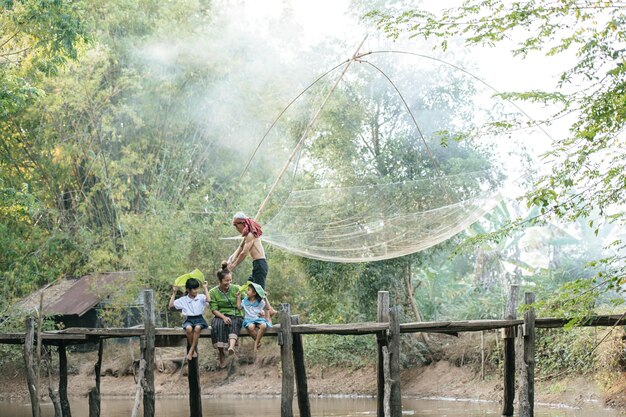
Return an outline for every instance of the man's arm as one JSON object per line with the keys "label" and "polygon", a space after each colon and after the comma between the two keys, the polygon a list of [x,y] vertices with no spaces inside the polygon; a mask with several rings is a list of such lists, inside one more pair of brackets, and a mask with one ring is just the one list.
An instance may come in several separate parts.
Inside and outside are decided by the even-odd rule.
{"label": "man's arm", "polygon": [[242,262],[249,253],[254,243],[255,236],[250,232],[243,240],[240,246],[239,254],[233,258],[232,262],[228,266],[228,270],[232,271]]}
{"label": "man's arm", "polygon": [[245,239],[242,239],[235,252],[228,258],[227,262],[229,266],[237,259],[243,248],[245,241]]}

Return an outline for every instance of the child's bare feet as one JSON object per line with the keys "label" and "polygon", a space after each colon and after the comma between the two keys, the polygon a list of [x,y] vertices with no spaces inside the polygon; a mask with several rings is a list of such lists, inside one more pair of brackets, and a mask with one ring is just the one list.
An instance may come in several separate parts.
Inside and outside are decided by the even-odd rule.
{"label": "child's bare feet", "polygon": [[226,364],[224,352],[221,349],[219,352],[219,360],[220,368],[222,369],[226,367]]}
{"label": "child's bare feet", "polygon": [[229,356],[234,354],[235,353],[235,349],[233,347],[229,347],[228,350],[228,354]]}

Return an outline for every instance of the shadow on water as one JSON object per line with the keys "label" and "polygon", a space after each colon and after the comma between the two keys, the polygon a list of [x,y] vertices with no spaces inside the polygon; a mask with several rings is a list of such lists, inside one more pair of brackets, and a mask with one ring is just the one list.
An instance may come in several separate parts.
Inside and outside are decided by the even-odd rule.
{"label": "shadow on water", "polygon": [[[410,415],[420,417],[432,416],[467,417],[499,416],[501,411],[499,404],[458,401],[424,400],[404,398],[403,403],[403,415]],[[280,398],[258,398],[239,396],[236,397],[202,398],[203,415],[214,417],[245,417],[256,415],[267,417],[280,417]],[[311,398],[312,416],[344,417],[353,416],[359,417],[376,416],[376,401],[371,398]],[[598,406],[590,405],[580,409],[538,407],[535,411],[536,417],[615,417],[620,415],[619,411],[602,409]],[[161,417],[178,417],[188,415],[188,399],[177,397],[166,399],[158,399],[156,405],[156,416]],[[126,417],[130,415],[133,403],[132,399],[122,398],[103,398],[101,417]],[[25,402],[0,401],[0,417],[31,417],[30,405]],[[73,398],[72,403],[72,411],[74,416],[88,416],[87,398]],[[42,417],[51,417],[55,414],[50,403],[45,403],[42,407]],[[297,413],[297,406],[294,402],[294,412]]]}

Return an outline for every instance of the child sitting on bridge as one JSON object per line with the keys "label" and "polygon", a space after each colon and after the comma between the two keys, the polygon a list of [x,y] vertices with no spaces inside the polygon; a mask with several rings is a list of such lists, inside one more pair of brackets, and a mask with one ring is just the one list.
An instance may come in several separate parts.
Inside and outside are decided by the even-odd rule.
{"label": "child sitting on bridge", "polygon": [[244,287],[246,292],[246,296],[242,301],[242,291],[238,292],[237,297],[237,308],[245,312],[242,328],[246,328],[249,334],[254,340],[254,351],[257,352],[260,345],[260,341],[267,328],[272,328],[272,323],[265,316],[264,309],[266,305],[265,296],[265,292],[261,285],[249,281]]}
{"label": "child sitting on bridge", "polygon": [[208,283],[204,281],[203,286],[204,290],[204,294],[198,294],[198,289],[200,285],[199,281],[194,278],[188,278],[185,283],[186,295],[175,300],[175,297],[179,287],[174,285],[172,294],[169,303],[169,308],[175,307],[178,310],[182,310],[182,314],[186,317],[181,327],[185,329],[189,347],[186,357],[186,359],[190,361],[197,356],[197,347],[200,331],[209,327],[203,316],[204,311],[207,304],[210,300],[207,299],[208,289]]}

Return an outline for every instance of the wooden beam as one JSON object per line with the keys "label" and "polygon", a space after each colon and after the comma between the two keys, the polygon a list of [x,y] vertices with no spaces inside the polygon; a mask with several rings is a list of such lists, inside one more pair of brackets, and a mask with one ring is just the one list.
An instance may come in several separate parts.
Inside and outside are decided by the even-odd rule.
{"label": "wooden beam", "polygon": [[137,382],[135,390],[135,399],[133,407],[131,413],[131,417],[137,417],[142,397],[143,387],[142,385],[144,378],[146,364],[144,359],[140,359],[140,363],[137,376]]}
{"label": "wooden beam", "polygon": [[378,294],[377,319],[381,328],[376,334],[377,342],[377,417],[385,417],[385,356],[387,349],[387,338],[386,331],[389,327],[389,291],[379,291]]}
{"label": "wooden beam", "polygon": [[[188,376],[189,394],[190,416],[193,417],[202,417],[201,391],[200,380],[200,374],[198,357],[194,357],[191,361],[188,361]],[[187,347],[187,352],[189,352],[191,347],[188,342]]]}
{"label": "wooden beam", "polygon": [[99,394],[95,387],[90,390],[88,395],[89,413],[89,417],[100,417],[100,401]]}
{"label": "wooden beam", "polygon": [[153,292],[150,288],[143,291],[144,297],[144,320],[145,342],[145,347],[142,353],[143,358],[146,362],[146,367],[144,375],[145,383],[143,397],[143,417],[154,417],[155,413],[155,397],[154,374],[155,340],[155,317],[153,297]]}
{"label": "wooden beam", "polygon": [[[518,336],[522,345],[519,354],[520,373],[519,378],[520,383],[519,392],[519,417],[534,417],[534,376],[535,360],[534,356],[535,350],[535,316],[534,307],[529,307],[524,314],[524,324],[521,326],[522,330]],[[535,299],[533,293],[527,292],[525,295],[525,303],[528,307],[533,304]]]}
{"label": "wooden beam", "polygon": [[390,322],[389,335],[389,341],[388,345],[389,349],[389,367],[391,387],[390,394],[390,409],[391,413],[389,417],[402,417],[401,389],[400,384],[400,346],[401,342],[399,321],[398,316],[398,308],[396,307],[389,310],[389,318]]}
{"label": "wooden beam", "polygon": [[[503,348],[504,354],[504,371],[503,375],[504,383],[503,406],[502,415],[507,416],[512,416],[514,412],[515,386],[515,327],[503,328],[503,334],[504,344]],[[504,320],[512,320],[516,319],[517,313],[517,304],[519,285],[511,285],[509,289],[509,293]]]}
{"label": "wooden beam", "polygon": [[98,343],[99,344],[98,353],[98,358],[94,366],[95,380],[95,386],[89,393],[89,417],[100,417],[100,408],[101,399],[100,390],[101,370],[103,354],[103,344],[104,340],[100,339]]}
{"label": "wooden beam", "polygon": [[35,329],[34,318],[30,317],[26,319],[26,330],[24,346],[24,357],[27,373],[27,382],[30,396],[32,413],[33,417],[40,417],[41,413],[39,401],[39,382],[36,378],[35,367],[33,355],[35,334]]}
{"label": "wooden beam", "polygon": [[[308,394],[308,385],[306,371],[302,338],[301,334],[293,334],[293,354],[295,377],[298,406],[300,417],[311,417],[311,412]],[[295,325],[299,324],[299,316],[291,316],[291,323]]]}
{"label": "wooden beam", "polygon": [[281,352],[282,378],[281,401],[281,417],[293,417],[293,405],[292,407],[294,392],[294,373],[293,350],[293,339],[291,329],[290,304],[280,304],[281,320],[280,318],[282,339]]}
{"label": "wooden beam", "polygon": [[68,384],[67,361],[66,347],[65,344],[59,344],[58,348],[59,362],[59,394],[61,406],[62,413],[63,417],[71,417],[71,410],[69,401],[67,388]]}

